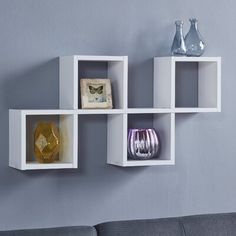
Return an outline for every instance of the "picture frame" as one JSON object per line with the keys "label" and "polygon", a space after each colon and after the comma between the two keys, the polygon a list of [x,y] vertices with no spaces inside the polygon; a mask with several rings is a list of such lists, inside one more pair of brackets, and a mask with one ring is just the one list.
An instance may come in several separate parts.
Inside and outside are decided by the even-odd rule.
{"label": "picture frame", "polygon": [[111,80],[107,78],[82,78],[80,79],[81,99],[81,105],[82,109],[111,109],[113,108],[112,99]]}

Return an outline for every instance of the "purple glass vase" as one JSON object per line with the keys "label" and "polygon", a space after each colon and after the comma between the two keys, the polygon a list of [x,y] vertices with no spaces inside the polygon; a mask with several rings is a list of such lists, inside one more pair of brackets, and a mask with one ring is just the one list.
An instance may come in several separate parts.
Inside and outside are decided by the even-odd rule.
{"label": "purple glass vase", "polygon": [[130,159],[141,160],[145,160],[157,157],[160,146],[160,143],[157,135],[154,129],[129,129],[128,136],[128,154]]}

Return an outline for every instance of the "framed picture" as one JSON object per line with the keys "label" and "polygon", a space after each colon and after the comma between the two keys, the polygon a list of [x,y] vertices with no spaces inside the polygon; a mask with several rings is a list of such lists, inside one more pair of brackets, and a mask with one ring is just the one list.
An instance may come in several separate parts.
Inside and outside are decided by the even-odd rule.
{"label": "framed picture", "polygon": [[82,109],[110,109],[113,107],[112,103],[112,99],[111,84],[110,79],[103,79],[97,78],[91,79],[87,78],[83,78],[80,80],[81,98],[81,103]]}

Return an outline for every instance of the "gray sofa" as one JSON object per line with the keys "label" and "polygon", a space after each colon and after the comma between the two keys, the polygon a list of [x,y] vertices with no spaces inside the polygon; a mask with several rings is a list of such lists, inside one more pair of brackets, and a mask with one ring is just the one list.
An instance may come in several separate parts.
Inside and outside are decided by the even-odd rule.
{"label": "gray sofa", "polygon": [[134,236],[203,236],[236,236],[236,213],[226,213],[224,214],[214,214],[190,216],[173,218],[154,219],[146,220],[141,220],[119,221],[102,223],[95,226],[88,226],[68,227],[45,229],[41,229],[6,231],[0,232],[0,236]]}

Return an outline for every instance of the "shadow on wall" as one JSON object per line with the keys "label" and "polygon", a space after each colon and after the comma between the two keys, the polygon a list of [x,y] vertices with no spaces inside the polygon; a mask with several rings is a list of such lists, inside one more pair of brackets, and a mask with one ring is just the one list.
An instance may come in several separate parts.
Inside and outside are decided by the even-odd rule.
{"label": "shadow on wall", "polygon": [[[174,30],[173,24],[171,23],[167,27],[165,23],[162,28],[157,31],[150,32],[149,28],[142,29],[141,32],[134,40],[134,46],[137,50],[130,55],[129,54],[128,83],[128,103],[129,107],[135,107],[139,108],[146,107],[153,107],[153,61],[154,57],[171,56],[171,46],[174,34],[170,33]],[[150,22],[151,26],[155,22]],[[166,32],[171,32],[167,34]],[[155,50],[152,49],[155,48]],[[145,96],[142,95],[145,94]]]}
{"label": "shadow on wall", "polygon": [[[153,59],[148,59],[143,61],[135,62],[131,62],[129,63],[129,67],[128,74],[129,72],[128,87],[128,106],[131,108],[152,107],[153,101]],[[145,97],[142,95],[145,94]]]}
{"label": "shadow on wall", "polygon": [[[9,131],[8,133],[9,120],[8,109],[44,109],[52,108],[56,109],[58,106],[58,90],[59,84],[58,80],[59,60],[56,58],[43,63],[26,69],[24,73],[18,73],[12,69],[12,73],[4,78],[3,76],[1,79],[3,81],[0,87],[0,126],[1,132],[0,136],[2,147],[2,156],[0,159],[0,165],[1,173],[7,172],[10,170],[7,168],[8,164],[9,152],[8,148],[9,144]],[[12,169],[17,176],[22,175],[22,173]],[[4,184],[0,182],[1,185]],[[36,176],[40,174],[38,173]]]}
{"label": "shadow on wall", "polygon": [[164,23],[160,29],[159,29],[157,34],[158,34],[156,38],[158,38],[158,44],[159,46],[157,47],[156,54],[155,56],[158,57],[171,56],[171,48],[175,33],[175,29],[174,22],[173,23],[168,22],[167,24],[167,21],[165,25]]}
{"label": "shadow on wall", "polygon": [[132,40],[132,45],[133,49],[130,56],[134,59],[145,58],[160,57],[167,56],[171,56],[171,46],[174,38],[175,32],[175,27],[174,22],[159,22],[158,25],[159,26],[158,30],[156,30],[150,31],[150,26],[152,28],[156,23],[157,22],[152,20],[141,27],[137,33],[137,34],[133,35]]}
{"label": "shadow on wall", "polygon": [[3,79],[3,84],[0,89],[0,100],[2,104],[0,106],[6,109],[46,109],[50,108],[57,109],[59,103],[58,99],[59,81],[58,79],[59,75],[59,59],[55,58],[42,64],[27,69],[27,71],[21,74],[15,74],[18,72],[14,72],[8,77]]}
{"label": "shadow on wall", "polygon": [[[111,205],[117,204],[120,199],[124,201],[130,198],[130,188],[138,191],[146,185],[145,193],[149,190],[148,184],[150,179],[155,179],[155,186],[151,189],[154,191],[156,186],[160,186],[163,178],[159,175],[166,175],[166,171],[169,172],[172,167],[162,167],[158,168],[158,176],[161,178],[156,179],[157,168],[148,167],[126,168],[117,167],[106,164],[106,147],[107,143],[106,128],[106,116],[102,115],[98,117],[90,116],[88,117],[84,116],[78,121],[82,123],[79,135],[79,144],[80,148],[78,157],[80,165],[79,169],[67,170],[21,171],[12,170],[7,169],[8,156],[7,151],[4,160],[0,161],[0,165],[7,171],[3,176],[2,181],[6,178],[6,173],[10,173],[10,179],[7,183],[0,181],[0,185],[5,186],[4,196],[6,203],[8,203],[7,196],[14,196],[17,191],[21,204],[25,204],[24,195],[26,193],[33,197],[35,193],[39,193],[41,185],[47,193],[53,193],[52,198],[56,192],[60,197],[58,201],[62,203],[64,198],[68,197],[66,193],[70,193],[72,199],[67,207],[73,209],[76,203],[80,201],[90,205],[89,213],[94,214],[103,208],[106,204]],[[4,116],[5,117],[2,127],[3,131],[1,135],[8,134],[8,127],[6,122],[8,122],[7,113],[9,108],[32,108],[37,109],[58,108],[58,59],[54,59],[47,62],[31,68],[24,73],[18,74],[14,73],[7,78],[4,78],[0,93]],[[51,197],[43,197],[37,204],[45,204],[45,201],[52,201]],[[33,212],[39,211],[33,201],[30,205]],[[152,63],[149,59],[145,65],[147,71]],[[95,197],[93,190],[98,189]],[[148,78],[152,79],[152,70]],[[153,102],[150,95],[151,100],[147,99],[146,102]],[[147,90],[151,84],[151,83],[145,86]],[[144,174],[148,174],[149,178],[145,178]],[[143,83],[141,75],[139,81]],[[172,177],[167,177],[166,182]],[[164,192],[163,198],[167,196]],[[15,197],[12,197],[13,202]]]}

